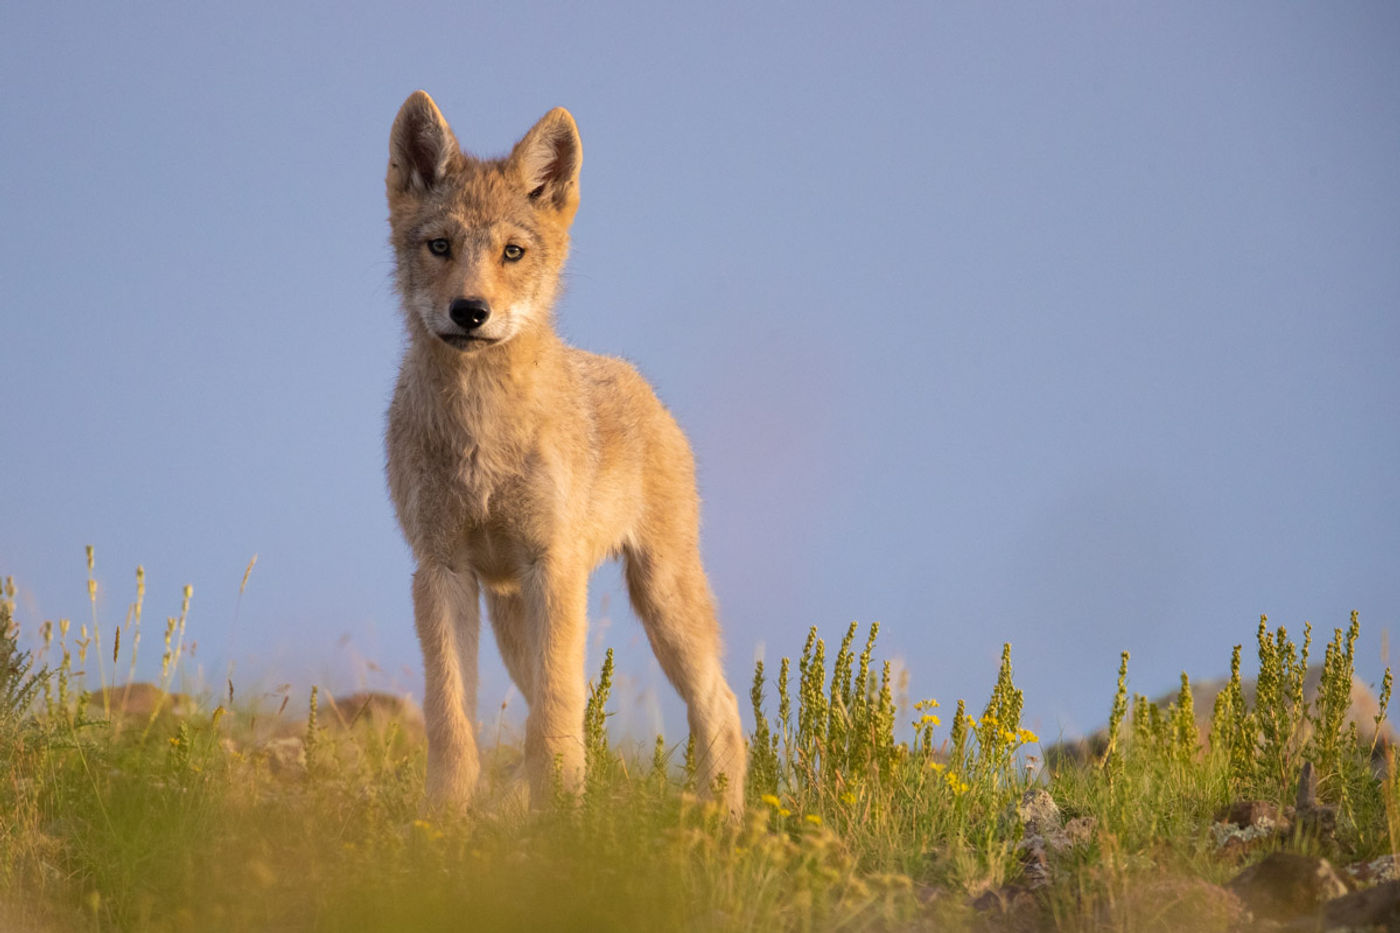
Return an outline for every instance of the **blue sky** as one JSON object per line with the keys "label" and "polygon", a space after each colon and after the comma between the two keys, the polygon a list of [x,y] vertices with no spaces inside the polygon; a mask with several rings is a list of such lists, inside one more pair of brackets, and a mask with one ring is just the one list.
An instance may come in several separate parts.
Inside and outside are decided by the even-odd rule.
{"label": "blue sky", "polygon": [[[7,4],[0,15],[0,319],[3,335],[0,572],[17,577],[22,621],[87,616],[83,545],[96,545],[103,619],[118,622],[145,565],[148,624],[178,611],[182,584],[192,583],[196,662],[217,685],[231,657],[247,691],[284,682],[417,690],[419,664],[409,601],[410,564],[383,488],[381,430],[403,336],[392,292],[382,183],[391,119],[409,91],[429,89],[469,151],[500,154],[553,105],[570,107],[584,139],[583,200],[558,324],[574,344],[634,360],[689,431],[701,466],[706,558],[723,613],[732,685],[746,692],[754,655],[795,654],[810,624],[835,640],[850,620],[881,621],[884,654],[903,660],[915,695],[984,703],[1003,641],[1010,641],[1030,724],[1044,736],[1091,727],[1107,717],[1119,651],[1132,650],[1131,688],[1155,695],[1179,674],[1222,674],[1232,645],[1250,642],[1258,618],[1328,631],[1361,610],[1363,674],[1374,679],[1400,608],[1400,14],[1395,4],[894,4],[860,13],[825,4],[714,4],[681,12],[659,5],[222,5]],[[684,727],[612,570],[593,580],[594,644],[619,650],[619,728]],[[508,696],[506,675],[488,650],[481,699],[485,711]],[[260,558],[239,606],[238,583],[252,554]]]}

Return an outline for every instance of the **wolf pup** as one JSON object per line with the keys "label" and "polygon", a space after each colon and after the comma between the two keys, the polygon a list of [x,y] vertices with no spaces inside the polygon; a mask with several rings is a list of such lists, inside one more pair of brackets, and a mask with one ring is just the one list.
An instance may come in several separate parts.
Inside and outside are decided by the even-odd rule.
{"label": "wolf pup", "polygon": [[589,574],[605,557],[622,555],[630,597],[663,671],[687,704],[700,787],[715,789],[732,813],[742,810],[746,755],[736,700],[722,673],[719,627],[698,547],[699,507],[692,454],[682,431],[631,364],[567,347],[552,329],[552,312],[579,197],[580,139],[572,116],[560,107],[546,114],[502,160],[480,160],[463,152],[432,98],[418,90],[403,103],[392,128],[386,183],[396,274],[409,339],[387,421],[388,484],[400,523],[417,563],[412,586],[415,622],[424,658],[428,799],[433,806],[461,807],[469,798],[480,774],[475,724],[480,603],[483,594],[506,668],[528,703],[524,753],[532,798],[548,800],[556,781],[577,792],[583,778],[587,585]]}

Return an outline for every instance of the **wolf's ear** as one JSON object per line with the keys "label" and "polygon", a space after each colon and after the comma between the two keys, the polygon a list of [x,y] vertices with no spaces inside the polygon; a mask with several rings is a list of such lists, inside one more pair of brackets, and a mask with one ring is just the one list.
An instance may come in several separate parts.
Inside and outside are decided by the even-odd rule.
{"label": "wolf's ear", "polygon": [[451,161],[461,150],[450,128],[432,99],[425,91],[417,90],[406,99],[396,118],[391,131],[389,164],[386,183],[390,196],[410,192],[422,193],[441,181]]}
{"label": "wolf's ear", "polygon": [[581,143],[575,122],[568,111],[561,107],[550,111],[517,143],[507,161],[507,172],[535,203],[564,213],[567,219],[571,218],[578,205],[578,177],[582,160]]}

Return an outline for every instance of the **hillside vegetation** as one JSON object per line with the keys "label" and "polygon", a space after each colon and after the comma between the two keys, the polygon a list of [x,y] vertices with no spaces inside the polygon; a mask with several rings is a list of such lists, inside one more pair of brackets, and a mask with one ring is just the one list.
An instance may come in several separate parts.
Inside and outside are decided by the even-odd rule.
{"label": "hillside vegetation", "polygon": [[[141,644],[143,581],[122,623],[100,623],[91,573],[92,619],[76,628],[66,621],[36,625],[33,653],[22,649],[8,582],[0,623],[0,930],[321,930],[813,930],[972,929],[1145,930],[1320,929],[1380,916],[1344,913],[1389,893],[1400,823],[1400,791],[1384,737],[1389,671],[1374,715],[1351,716],[1356,618],[1326,641],[1317,688],[1305,684],[1313,650],[1310,627],[1299,642],[1261,618],[1255,637],[1259,668],[1254,683],[1242,678],[1240,646],[1207,718],[1184,675],[1180,695],[1164,707],[1127,691],[1128,655],[1117,673],[1104,671],[1109,728],[1096,746],[1046,751],[1023,725],[1008,644],[990,698],[977,706],[926,699],[901,707],[889,665],[877,657],[877,624],[827,643],[814,628],[795,657],[755,671],[747,814],[737,821],[715,808],[691,779],[686,741],[657,735],[653,748],[617,747],[607,733],[612,652],[594,682],[586,722],[588,773],[585,792],[526,810],[519,789],[517,748],[489,748],[483,792],[469,814],[451,819],[421,811],[425,747],[413,706],[371,693],[333,700],[314,689],[291,709],[262,709],[227,690],[191,697],[169,691],[181,667],[188,606],[163,626],[161,683],[131,682]],[[1315,890],[1285,876],[1289,870],[1320,877]]]}

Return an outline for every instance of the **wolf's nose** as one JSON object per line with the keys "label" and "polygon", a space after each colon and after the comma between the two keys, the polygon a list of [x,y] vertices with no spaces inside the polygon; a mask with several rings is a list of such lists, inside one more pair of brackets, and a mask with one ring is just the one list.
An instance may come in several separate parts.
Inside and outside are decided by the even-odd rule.
{"label": "wolf's nose", "polygon": [[485,300],[473,298],[460,298],[453,300],[449,308],[449,314],[452,321],[460,327],[468,331],[478,328],[487,321],[490,316],[490,308]]}

